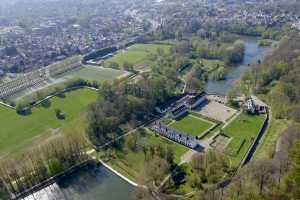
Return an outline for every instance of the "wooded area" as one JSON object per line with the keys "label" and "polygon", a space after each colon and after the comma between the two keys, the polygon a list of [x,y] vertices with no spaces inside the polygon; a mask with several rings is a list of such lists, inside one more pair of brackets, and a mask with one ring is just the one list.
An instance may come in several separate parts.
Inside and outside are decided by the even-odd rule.
{"label": "wooded area", "polygon": [[44,143],[43,145],[32,148],[29,152],[25,153],[21,158],[16,159],[10,158],[12,159],[1,160],[0,167],[0,199],[9,199],[11,194],[18,194],[58,174],[63,172],[76,165],[86,161],[90,158],[88,156],[85,152],[86,146],[85,139],[81,137],[59,137]]}

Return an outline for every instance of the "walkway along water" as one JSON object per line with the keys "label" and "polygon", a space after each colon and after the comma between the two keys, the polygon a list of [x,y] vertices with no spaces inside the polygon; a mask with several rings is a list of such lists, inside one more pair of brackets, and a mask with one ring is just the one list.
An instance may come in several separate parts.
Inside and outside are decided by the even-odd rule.
{"label": "walkway along water", "polygon": [[29,195],[30,196],[23,197],[23,200],[85,200],[97,200],[101,199],[106,200],[106,199],[113,200],[132,200],[131,196],[133,191],[134,191],[134,187],[121,179],[106,168],[101,165],[93,166],[95,165],[88,165],[76,170],[76,171],[72,174],[54,182]]}

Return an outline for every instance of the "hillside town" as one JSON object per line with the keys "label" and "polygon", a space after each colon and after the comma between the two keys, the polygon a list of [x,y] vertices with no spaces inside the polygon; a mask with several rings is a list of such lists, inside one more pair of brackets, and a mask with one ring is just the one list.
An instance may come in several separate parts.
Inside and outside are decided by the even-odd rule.
{"label": "hillside town", "polygon": [[[160,1],[153,3],[149,0],[144,3],[139,5],[138,9],[130,4],[125,4],[121,7],[124,12],[119,12],[112,16],[106,11],[90,17],[90,16],[79,18],[72,17],[71,10],[69,17],[59,16],[44,17],[43,20],[30,19],[32,23],[20,20],[0,21],[0,77],[6,74],[13,78],[14,74],[27,72],[32,70],[41,68],[55,62],[77,54],[86,54],[96,50],[116,44],[144,34],[149,30],[151,25],[165,32],[169,29],[173,29],[168,25],[179,23],[186,24],[186,27],[196,26],[203,30],[209,24],[214,24],[219,27],[229,23],[238,25],[245,24],[252,26],[263,26],[276,27],[288,22],[293,27],[298,28],[299,16],[294,15],[283,11],[273,12],[267,9],[263,9],[266,4],[260,2],[262,9],[255,5],[256,1],[247,1],[241,4],[225,3],[222,1],[187,1],[183,4],[166,1]],[[202,12],[193,12],[198,9]]]}

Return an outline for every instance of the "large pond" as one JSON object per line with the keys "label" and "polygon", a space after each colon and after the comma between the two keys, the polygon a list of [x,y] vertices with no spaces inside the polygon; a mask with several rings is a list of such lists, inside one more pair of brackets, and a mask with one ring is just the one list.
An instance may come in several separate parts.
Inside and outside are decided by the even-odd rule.
{"label": "large pond", "polygon": [[89,168],[80,170],[66,179],[58,183],[53,184],[23,199],[26,200],[132,200],[134,188],[126,182],[105,168],[101,166],[102,167]]}
{"label": "large pond", "polygon": [[257,45],[257,38],[253,37],[241,37],[241,40],[243,40],[245,44],[245,50],[244,59],[242,63],[236,66],[228,67],[227,70],[227,74],[225,78],[225,80],[219,81],[209,80],[207,85],[206,90],[209,93],[226,94],[227,90],[230,88],[234,88],[236,84],[236,83],[240,78],[243,73],[249,68],[248,64],[253,64],[262,59],[271,52],[272,47],[262,47]]}

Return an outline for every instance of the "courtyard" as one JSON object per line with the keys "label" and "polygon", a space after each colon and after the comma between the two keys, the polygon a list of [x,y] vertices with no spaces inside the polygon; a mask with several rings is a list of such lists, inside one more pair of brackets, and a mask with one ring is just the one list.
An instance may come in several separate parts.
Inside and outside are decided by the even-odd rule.
{"label": "courtyard", "polygon": [[176,129],[176,130],[187,134],[193,136],[200,136],[204,133],[210,129],[215,126],[215,123],[205,119],[203,119],[199,117],[192,114],[188,114],[188,115],[181,118],[177,120],[170,123],[169,124],[170,127]]}
{"label": "courtyard", "polygon": [[238,112],[234,109],[224,105],[224,104],[214,101],[209,100],[206,104],[201,105],[203,106],[197,108],[196,111],[197,112],[202,115],[225,123],[227,121],[235,114]]}

